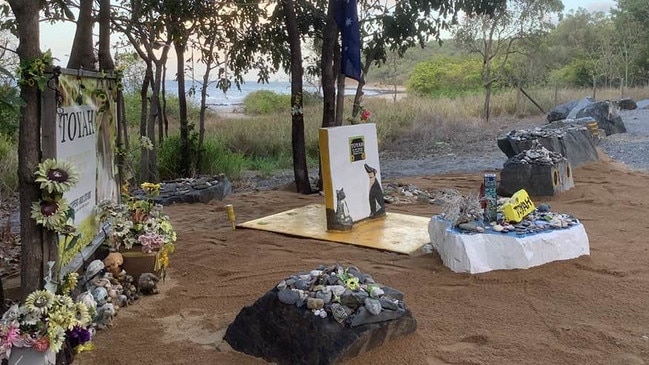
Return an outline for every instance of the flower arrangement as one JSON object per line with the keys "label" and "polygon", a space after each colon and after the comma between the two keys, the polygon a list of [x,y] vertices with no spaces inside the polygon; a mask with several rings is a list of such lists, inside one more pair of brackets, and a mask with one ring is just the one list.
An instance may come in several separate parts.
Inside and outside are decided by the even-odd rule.
{"label": "flower arrangement", "polygon": [[39,183],[42,191],[42,200],[32,203],[31,217],[36,220],[38,224],[41,224],[44,228],[58,232],[65,232],[69,231],[67,224],[70,212],[70,208],[66,199],[63,198],[63,194],[71,189],[79,181],[79,175],[75,168],[69,163],[65,161],[58,161],[54,159],[47,159],[39,164],[35,173],[35,182]]}
{"label": "flower arrangement", "polygon": [[99,205],[99,219],[102,224],[110,223],[110,230],[108,234],[108,242],[110,250],[117,251],[122,248],[129,249],[139,245],[143,253],[157,253],[156,270],[167,268],[169,260],[168,255],[174,252],[177,235],[167,215],[163,214],[161,205],[153,203],[152,198],[158,195],[161,185],[146,182],[139,185],[146,193],[146,199],[139,199],[125,195],[123,200],[127,203],[117,204],[108,201]]}
{"label": "flower arrangement", "polygon": [[59,294],[54,294],[46,290],[38,290],[29,294],[22,305],[14,305],[5,313],[0,321],[0,359],[7,358],[14,347],[30,347],[40,352],[50,351],[56,353],[60,351],[67,339],[75,352],[89,350],[92,346],[90,342],[92,334],[89,328],[93,314],[86,304],[79,302],[74,302],[70,296],[70,289],[76,287],[78,274],[70,273],[64,277],[64,281]]}

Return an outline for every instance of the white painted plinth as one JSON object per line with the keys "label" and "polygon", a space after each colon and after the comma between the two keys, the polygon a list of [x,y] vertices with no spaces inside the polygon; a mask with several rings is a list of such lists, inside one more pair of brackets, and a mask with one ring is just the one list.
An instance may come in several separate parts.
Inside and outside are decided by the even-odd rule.
{"label": "white painted plinth", "polygon": [[589,241],[584,226],[580,224],[564,229],[546,231],[537,234],[520,236],[511,234],[491,233],[462,234],[451,229],[449,222],[441,219],[437,216],[433,216],[429,223],[429,234],[432,246],[437,250],[444,264],[454,272],[479,273],[504,269],[524,269],[559,260],[566,260],[589,254]]}

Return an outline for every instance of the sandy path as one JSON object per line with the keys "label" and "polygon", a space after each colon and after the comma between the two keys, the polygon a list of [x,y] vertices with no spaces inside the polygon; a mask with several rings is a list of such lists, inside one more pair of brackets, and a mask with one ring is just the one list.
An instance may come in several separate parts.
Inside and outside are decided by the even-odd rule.
{"label": "sandy path", "polygon": [[[591,255],[568,261],[551,263],[527,270],[500,271],[477,275],[453,273],[443,266],[437,253],[421,253],[410,257],[342,244],[296,238],[255,230],[231,230],[222,209],[223,204],[233,203],[241,222],[322,200],[320,196],[303,196],[282,190],[236,194],[219,203],[169,206],[168,212],[179,231],[180,242],[172,260],[170,278],[163,286],[163,294],[144,298],[134,305],[120,311],[114,328],[98,333],[95,350],[78,356],[74,364],[263,364],[261,360],[232,351],[222,340],[222,335],[241,307],[252,303],[281,279],[298,271],[310,269],[322,263],[354,264],[377,280],[405,292],[405,301],[418,320],[418,332],[347,362],[353,364],[641,364],[649,362],[649,259],[647,210],[649,206],[649,175],[635,172],[607,159],[575,170],[576,187],[556,197],[534,199],[550,203],[554,211],[572,213],[582,220],[590,237]],[[394,180],[414,184],[421,189],[455,188],[465,191],[479,188],[481,173],[442,175]],[[438,212],[439,207],[426,204],[388,205],[388,211],[430,216]]]}

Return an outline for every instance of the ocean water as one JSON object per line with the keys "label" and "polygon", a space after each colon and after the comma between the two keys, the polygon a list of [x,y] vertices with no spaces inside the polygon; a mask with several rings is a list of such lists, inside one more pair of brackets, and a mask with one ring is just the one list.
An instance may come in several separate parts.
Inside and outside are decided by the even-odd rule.
{"label": "ocean water", "polygon": [[[243,100],[249,93],[260,90],[268,90],[280,94],[290,94],[291,90],[290,82],[286,81],[277,81],[269,83],[261,84],[254,82],[247,82],[241,85],[241,89],[237,89],[235,85],[225,93],[221,90],[217,89],[215,85],[211,85],[208,90],[208,96],[206,101],[209,106],[220,108],[224,108],[231,107],[243,104]],[[187,80],[186,89],[188,91],[193,84],[197,90],[196,94],[191,97],[196,104],[200,103],[200,83],[193,83]],[[166,92],[177,96],[178,92],[176,81],[165,81]],[[319,92],[316,88],[310,85],[305,84],[303,87],[304,91],[315,92]],[[356,88],[346,88],[344,94],[348,96],[355,95]],[[364,90],[364,95],[371,96],[380,93],[375,90]]]}

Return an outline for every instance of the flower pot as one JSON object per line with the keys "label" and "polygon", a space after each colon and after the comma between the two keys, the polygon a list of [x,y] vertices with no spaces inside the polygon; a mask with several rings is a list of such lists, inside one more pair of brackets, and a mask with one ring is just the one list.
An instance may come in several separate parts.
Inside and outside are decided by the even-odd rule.
{"label": "flower pot", "polygon": [[155,271],[156,257],[156,252],[148,253],[142,252],[141,246],[135,246],[130,249],[120,248],[119,251],[123,257],[122,269],[126,271],[127,274],[132,276],[137,286],[139,276],[143,273],[152,273],[159,277],[161,270]]}
{"label": "flower pot", "polygon": [[11,348],[11,352],[8,359],[8,365],[55,365],[56,361],[56,354],[50,350],[43,352],[38,352],[35,348],[31,347],[19,347],[15,346]]}

